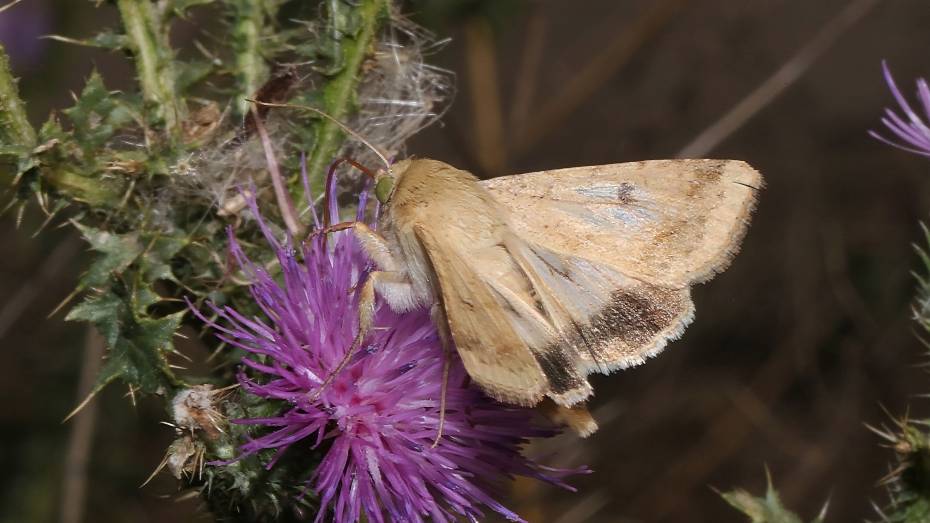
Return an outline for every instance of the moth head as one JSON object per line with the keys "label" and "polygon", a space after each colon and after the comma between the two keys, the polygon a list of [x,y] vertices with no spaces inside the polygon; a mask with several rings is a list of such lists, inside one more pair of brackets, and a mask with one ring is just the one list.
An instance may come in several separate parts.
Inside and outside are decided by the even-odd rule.
{"label": "moth head", "polygon": [[388,203],[392,194],[395,183],[394,177],[389,173],[383,173],[382,171],[376,179],[374,191],[375,191],[375,195],[380,203],[384,204]]}
{"label": "moth head", "polygon": [[375,177],[375,184],[374,191],[376,197],[381,204],[385,204],[389,202],[393,194],[396,183],[408,168],[412,160],[407,159],[396,163],[389,167],[388,171],[379,170]]}

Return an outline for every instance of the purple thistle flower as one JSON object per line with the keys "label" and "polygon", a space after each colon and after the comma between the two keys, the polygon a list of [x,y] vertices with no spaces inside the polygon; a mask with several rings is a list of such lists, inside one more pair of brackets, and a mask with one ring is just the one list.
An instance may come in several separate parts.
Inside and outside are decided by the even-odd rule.
{"label": "purple thistle flower", "polygon": [[897,86],[885,61],[883,61],[882,66],[885,79],[904,116],[899,116],[893,109],[885,108],[885,115],[881,120],[885,127],[897,137],[898,142],[888,139],[874,131],[868,131],[871,136],[885,143],[900,149],[917,154],[930,157],[930,128],[926,122],[930,121],[930,89],[926,80],[922,78],[917,80],[917,95],[923,114],[922,116],[916,113],[911,107]]}
{"label": "purple thistle flower", "polygon": [[[230,231],[231,253],[252,281],[251,294],[268,319],[248,318],[229,307],[214,309],[224,321],[223,326],[199,316],[219,332],[219,339],[252,353],[242,361],[252,371],[238,375],[244,391],[263,398],[287,401],[288,406],[275,417],[234,421],[269,428],[270,432],[241,445],[243,457],[267,449],[277,450],[267,467],[272,467],[289,448],[310,450],[328,442],[329,449],[307,483],[319,496],[321,508],[315,520],[322,521],[331,509],[335,521],[358,521],[363,514],[369,521],[450,521],[462,516],[474,521],[482,518],[482,505],[515,522],[522,519],[493,498],[493,486],[517,475],[533,477],[572,490],[561,478],[577,472],[544,468],[519,453],[527,438],[551,436],[555,432],[533,425],[534,411],[499,405],[470,385],[464,367],[456,358],[449,377],[444,435],[436,449],[431,447],[438,426],[443,354],[436,331],[426,311],[398,314],[379,301],[372,330],[358,354],[319,395],[319,386],[343,359],[358,329],[358,291],[372,266],[350,230],[316,237],[294,249],[290,240],[279,243],[259,214],[254,198],[249,206],[281,267],[280,284],[261,266],[248,259]],[[339,221],[334,179],[327,184],[330,222]],[[367,195],[360,197],[358,219],[362,219]]]}

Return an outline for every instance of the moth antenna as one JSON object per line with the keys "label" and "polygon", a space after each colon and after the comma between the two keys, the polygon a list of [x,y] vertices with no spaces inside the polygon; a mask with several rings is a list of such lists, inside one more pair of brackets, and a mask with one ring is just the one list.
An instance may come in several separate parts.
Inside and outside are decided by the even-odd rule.
{"label": "moth antenna", "polygon": [[354,167],[360,171],[373,180],[377,179],[376,178],[376,172],[372,171],[372,170],[351,158],[346,157],[346,158],[341,159],[346,163]]}
{"label": "moth antenna", "polygon": [[330,172],[332,172],[341,165],[345,163],[357,169],[373,180],[375,180],[377,173],[373,171],[369,168],[349,157],[341,157],[334,161],[330,168]]}
{"label": "moth antenna", "polygon": [[383,152],[358,133],[336,118],[321,110],[313,107],[297,104],[264,102],[252,99],[247,100],[257,105],[272,107],[300,109],[312,112],[332,122],[341,128],[345,132],[359,141],[371,150],[384,164],[388,172],[391,173],[391,165],[386,156]]}

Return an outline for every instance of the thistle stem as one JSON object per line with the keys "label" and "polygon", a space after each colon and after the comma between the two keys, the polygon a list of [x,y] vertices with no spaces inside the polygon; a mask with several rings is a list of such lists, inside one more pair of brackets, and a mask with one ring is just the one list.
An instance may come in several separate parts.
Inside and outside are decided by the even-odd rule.
{"label": "thistle stem", "polygon": [[[356,8],[361,24],[355,36],[346,35],[342,37],[341,47],[342,69],[332,77],[322,90],[322,110],[336,120],[344,120],[355,100],[354,94],[360,78],[360,67],[369,50],[381,20],[387,8],[384,0],[361,0]],[[323,173],[327,164],[333,161],[341,145],[343,132],[338,125],[329,119],[322,119],[317,123],[316,138],[307,165],[312,181],[312,189],[315,194],[321,194],[323,183]],[[303,201],[302,189],[299,180],[294,183],[293,190],[298,196],[297,201]]]}
{"label": "thistle stem", "polygon": [[163,120],[169,136],[173,138],[180,134],[180,125],[185,115],[185,108],[178,98],[175,84],[177,76],[173,63],[174,57],[169,45],[167,31],[163,26],[163,16],[157,12],[153,3],[148,0],[117,0],[117,4],[135,60],[140,86],[145,100],[153,105],[158,116]]}
{"label": "thistle stem", "polygon": [[9,60],[4,48],[0,44],[0,144],[18,145],[31,148],[36,145],[36,136],[35,131],[29,122],[25,110],[25,106],[18,93],[17,82],[13,77],[10,69]]}
{"label": "thistle stem", "polygon": [[235,98],[235,107],[238,114],[243,117],[248,113],[250,104],[247,100],[255,94],[269,73],[260,48],[260,41],[267,21],[274,16],[266,11],[271,8],[264,6],[262,2],[251,0],[227,0],[233,12],[233,24],[232,24],[237,86]]}

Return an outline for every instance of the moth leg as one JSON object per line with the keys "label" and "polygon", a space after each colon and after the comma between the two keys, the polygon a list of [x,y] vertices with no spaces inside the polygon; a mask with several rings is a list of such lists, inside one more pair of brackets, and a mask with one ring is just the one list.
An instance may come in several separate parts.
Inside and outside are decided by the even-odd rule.
{"label": "moth leg", "polygon": [[443,435],[446,411],[447,391],[452,359],[451,334],[445,312],[440,303],[434,303],[431,310],[431,315],[437,330],[443,350],[444,356],[440,397],[440,414],[437,432],[431,448],[437,447]]}
{"label": "moth leg", "polygon": [[326,226],[312,231],[308,238],[309,239],[319,235],[324,235],[356,227],[362,222],[348,221],[350,222],[342,222]]}
{"label": "moth leg", "polygon": [[335,378],[348,364],[357,352],[371,328],[375,309],[375,289],[388,283],[400,288],[410,287],[412,293],[412,287],[404,275],[396,272],[376,271],[370,273],[360,292],[359,305],[359,326],[357,334],[342,360],[310,397],[310,401],[316,400]]}
{"label": "moth leg", "polygon": [[359,239],[366,251],[379,267],[387,269],[381,262],[385,262],[393,267],[394,263],[389,251],[388,245],[385,239],[372,230],[365,222],[359,221],[347,221],[329,225],[316,229],[310,233],[308,240],[319,235],[326,235],[335,232],[351,229],[355,231],[357,239]]}
{"label": "moth leg", "polygon": [[380,235],[365,224],[361,222],[357,222],[353,230],[355,235],[370,258],[374,261],[378,268],[384,271],[398,271],[399,265],[391,253],[389,245],[383,236]]}
{"label": "moth leg", "polygon": [[373,317],[375,310],[375,302],[376,292],[388,301],[390,306],[395,297],[402,300],[414,296],[413,286],[404,273],[390,271],[373,271],[369,275],[360,292],[359,303],[359,330],[356,338],[359,344],[364,340],[372,326]]}

